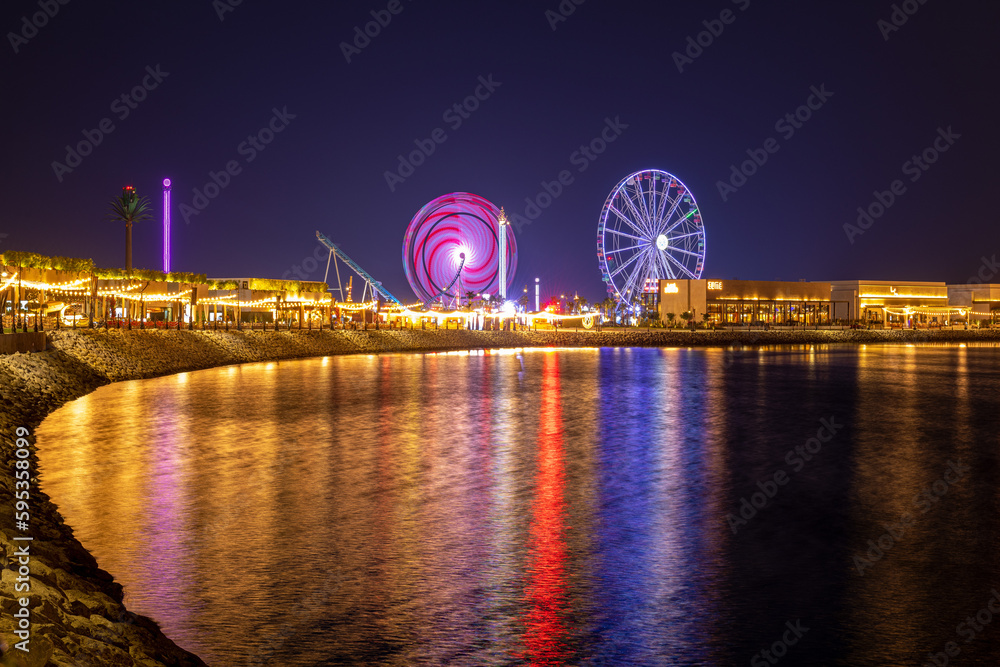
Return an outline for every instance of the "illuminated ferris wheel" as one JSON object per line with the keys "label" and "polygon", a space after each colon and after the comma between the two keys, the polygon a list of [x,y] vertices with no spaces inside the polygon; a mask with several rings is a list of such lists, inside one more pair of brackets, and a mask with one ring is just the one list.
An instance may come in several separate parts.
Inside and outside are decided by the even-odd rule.
{"label": "illuminated ferris wheel", "polygon": [[[513,232],[509,224],[500,222],[501,212],[493,203],[475,194],[456,192],[436,198],[424,206],[412,219],[406,231],[402,249],[405,274],[416,296],[427,304],[440,299],[458,304],[467,292],[494,294],[500,299],[507,294],[517,267],[517,250]],[[500,256],[505,259],[501,268]]]}
{"label": "illuminated ferris wheel", "polygon": [[617,184],[606,201],[599,222],[597,244],[599,263],[609,296],[621,307],[627,307],[640,299],[644,293],[656,292],[658,279],[700,279],[703,270],[705,257],[705,233],[700,211],[693,195],[678,178],[663,170],[644,170],[629,175]]}

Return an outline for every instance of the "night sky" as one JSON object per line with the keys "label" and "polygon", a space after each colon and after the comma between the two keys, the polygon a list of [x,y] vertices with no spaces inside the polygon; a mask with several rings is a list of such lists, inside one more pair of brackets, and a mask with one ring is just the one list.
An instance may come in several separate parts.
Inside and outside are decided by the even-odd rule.
{"label": "night sky", "polygon": [[[517,214],[565,169],[574,179],[536,219],[517,233],[519,260],[513,291],[540,276],[544,295],[576,291],[594,301],[605,297],[594,246],[601,207],[613,187],[628,173],[652,167],[669,171],[689,185],[702,211],[707,235],[705,277],[774,280],[876,279],[966,281],[1000,250],[995,209],[1000,139],[996,67],[1000,61],[1000,4],[979,2],[838,2],[771,2],[748,0],[701,2],[446,2],[410,1],[279,3],[253,0],[110,2],[8,0],[0,13],[3,105],[0,248],[93,258],[100,267],[124,265],[124,232],[106,219],[109,201],[128,183],[152,199],[159,218],[161,180],[174,180],[174,270],[203,272],[212,277],[294,277],[292,267],[315,255],[315,229],[320,229],[399,297],[411,298],[400,260],[404,228],[425,202],[454,191],[474,192]],[[440,128],[446,138],[405,181],[388,184],[385,173]],[[160,269],[161,233],[156,220],[135,229],[135,266]],[[721,193],[719,184],[770,139],[778,148],[738,189]],[[844,229],[898,179],[896,201],[860,235]],[[231,160],[239,171],[197,215],[180,213]],[[96,133],[103,121],[114,128],[69,172],[66,150]],[[577,154],[611,122],[620,134],[593,160]],[[798,128],[781,120],[809,101],[813,89],[826,91]],[[260,150],[244,142],[271,123],[282,129]],[[934,164],[905,165],[943,136]],[[356,30],[377,19],[389,22],[355,48]],[[482,98],[465,119],[452,108],[478,90]],[[308,279],[322,280],[325,264],[307,260]],[[25,28],[43,4],[55,15]],[[146,81],[142,102],[121,99]],[[703,32],[701,54],[689,42]]]}

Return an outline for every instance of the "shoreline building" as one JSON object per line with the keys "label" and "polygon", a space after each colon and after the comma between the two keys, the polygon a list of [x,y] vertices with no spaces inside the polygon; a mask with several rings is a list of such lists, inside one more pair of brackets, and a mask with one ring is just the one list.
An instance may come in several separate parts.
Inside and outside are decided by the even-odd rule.
{"label": "shoreline building", "polygon": [[955,284],[947,286],[949,302],[949,306],[967,309],[969,320],[987,320],[994,321],[1000,313],[1000,284],[989,284],[967,283],[965,284]]}
{"label": "shoreline building", "polygon": [[326,283],[241,277],[212,279],[216,284],[228,286],[207,291],[205,296],[198,295],[202,302],[211,302],[216,308],[203,310],[205,321],[225,320],[231,310],[233,321],[273,323],[282,319],[292,319],[298,322],[328,319],[330,311],[335,305]]}
{"label": "shoreline building", "polygon": [[995,320],[1000,313],[1000,284],[971,284],[949,285],[943,282],[854,280],[847,281],[807,282],[693,279],[669,280],[658,280],[655,294],[649,294],[644,302],[648,308],[658,310],[662,322],[666,321],[668,312],[675,315],[690,312],[694,321],[702,321],[707,312],[709,322],[727,325],[769,324],[774,325],[804,324],[817,325],[859,321],[877,327],[932,327],[977,320]]}
{"label": "shoreline building", "polygon": [[[658,280],[659,311],[661,320],[666,322],[668,313],[680,314],[691,311],[694,321],[701,321],[707,312],[709,322],[734,325],[765,324],[781,325],[790,324],[830,324],[835,317],[835,305],[831,298],[831,283],[810,282],[694,279]],[[847,303],[841,303],[841,309],[846,311]]]}
{"label": "shoreline building", "polygon": [[948,286],[943,282],[921,281],[897,281],[852,280],[848,281],[831,281],[831,299],[839,303],[847,303],[846,309],[836,309],[835,319],[860,320],[876,325],[890,326],[939,325],[947,324],[954,319],[964,319],[967,308],[954,307],[950,302]]}

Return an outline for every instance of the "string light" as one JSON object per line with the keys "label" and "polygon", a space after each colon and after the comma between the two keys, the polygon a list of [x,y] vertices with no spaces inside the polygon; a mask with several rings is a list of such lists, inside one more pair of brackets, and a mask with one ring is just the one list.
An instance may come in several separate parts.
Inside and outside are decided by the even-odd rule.
{"label": "string light", "polygon": [[90,278],[82,278],[77,280],[60,283],[50,283],[25,280],[21,281],[23,286],[32,289],[36,289],[48,291],[62,291],[66,292],[79,291],[87,291],[81,287],[75,287],[89,282]]}
{"label": "string light", "polygon": [[895,308],[883,307],[882,310],[889,314],[896,315],[926,314],[939,315],[950,315],[957,313],[961,316],[965,315],[967,309],[961,308],[946,308],[927,306],[913,306],[904,308]]}
{"label": "string light", "polygon": [[4,284],[2,289],[5,290],[10,286],[11,286],[16,279],[19,273],[15,272]]}
{"label": "string light", "polygon": [[104,292],[101,296],[112,296],[132,301],[145,302],[153,301],[156,302],[170,302],[179,301],[189,297],[191,290],[174,294],[138,294],[120,291]]}
{"label": "string light", "polygon": [[488,313],[484,311],[417,311],[405,306],[402,311],[390,314],[402,318],[406,318],[416,323],[425,318],[437,321],[443,319],[457,319],[467,322],[470,318],[479,317],[498,319],[524,319],[530,327],[537,321],[544,321],[551,324],[555,321],[562,321],[570,319],[582,319],[595,316],[591,314],[563,315],[545,312],[533,314],[520,314],[500,312],[496,313]]}
{"label": "string light", "polygon": [[875,298],[879,299],[892,298],[927,299],[946,299],[948,298],[947,294],[902,294],[893,293],[889,294],[863,294],[859,295],[859,298]]}
{"label": "string light", "polygon": [[342,311],[353,312],[364,310],[373,309],[377,305],[375,301],[364,303],[333,303],[332,307],[336,308]]}

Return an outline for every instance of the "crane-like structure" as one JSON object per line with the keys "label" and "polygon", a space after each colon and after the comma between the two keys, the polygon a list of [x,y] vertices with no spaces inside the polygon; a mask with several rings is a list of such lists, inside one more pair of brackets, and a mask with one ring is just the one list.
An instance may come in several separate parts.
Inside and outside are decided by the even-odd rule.
{"label": "crane-like structure", "polygon": [[[320,231],[316,231],[316,236],[319,241],[330,250],[330,259],[334,255],[357,274],[366,284],[366,292],[369,287],[374,295],[378,293],[384,300],[403,306],[402,302],[387,290],[380,281],[376,280],[324,235]],[[340,282],[339,268],[335,265],[338,281],[338,289],[343,300],[343,288]],[[365,293],[362,294],[362,302],[365,298]],[[328,258],[327,275],[329,268],[329,260]]]}

